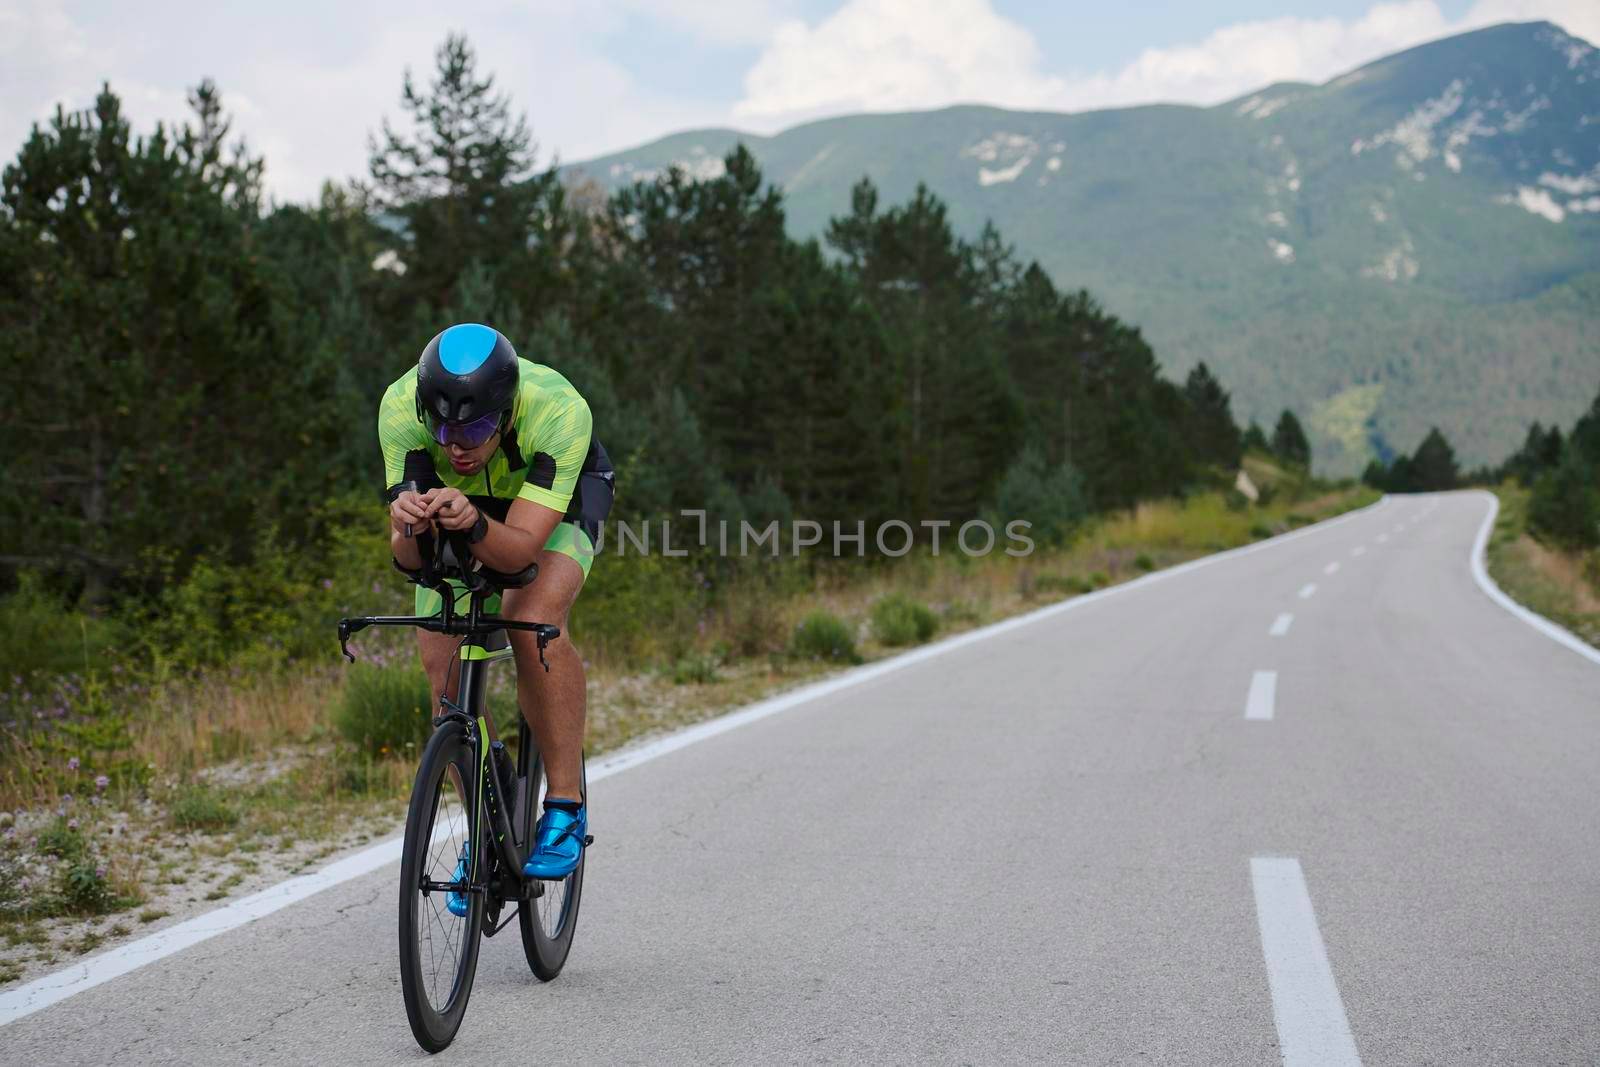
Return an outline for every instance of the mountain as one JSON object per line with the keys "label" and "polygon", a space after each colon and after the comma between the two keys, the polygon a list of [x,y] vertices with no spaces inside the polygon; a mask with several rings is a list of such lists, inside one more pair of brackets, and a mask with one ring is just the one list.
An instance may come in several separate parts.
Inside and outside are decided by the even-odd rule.
{"label": "mountain", "polygon": [[1141,326],[1171,373],[1182,374],[1203,358],[1234,392],[1236,413],[1267,423],[1286,405],[1306,415],[1320,468],[1351,474],[1373,454],[1412,450],[1433,423],[1444,429],[1467,465],[1499,460],[1519,444],[1531,420],[1570,424],[1600,387],[1600,53],[1552,24],[1500,25],[1399,52],[1320,85],[1281,83],[1211,108],[1165,105],[1071,114],[961,106],[931,112],[843,117],[810,123],[768,138],[725,130],[693,131],[564,169],[569,181],[591,180],[610,190],[676,165],[708,178],[721,173],[723,153],[743,141],[786,194],[790,229],[799,236],[822,234],[830,217],[846,212],[851,184],[870,176],[886,204],[903,201],[922,181],[949,204],[952,220],[970,236],[991,218],[1024,258],[1037,259],[1064,289],[1089,288],[1115,313]]}

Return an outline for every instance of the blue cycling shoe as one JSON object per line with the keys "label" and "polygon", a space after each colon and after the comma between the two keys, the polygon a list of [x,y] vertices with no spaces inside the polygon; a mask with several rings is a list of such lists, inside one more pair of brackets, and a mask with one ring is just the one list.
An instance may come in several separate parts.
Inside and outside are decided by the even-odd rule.
{"label": "blue cycling shoe", "polygon": [[[446,893],[446,908],[453,915],[459,917],[466,917],[469,909],[469,899],[467,894],[457,892],[452,890]],[[453,882],[463,882],[467,876],[467,866],[470,856],[470,842],[464,844],[456,867],[452,877]]]}
{"label": "blue cycling shoe", "polygon": [[583,848],[592,840],[587,833],[586,808],[576,804],[557,807],[546,807],[536,830],[534,847],[522,869],[525,877],[551,880],[564,878],[573,873],[581,857]]}

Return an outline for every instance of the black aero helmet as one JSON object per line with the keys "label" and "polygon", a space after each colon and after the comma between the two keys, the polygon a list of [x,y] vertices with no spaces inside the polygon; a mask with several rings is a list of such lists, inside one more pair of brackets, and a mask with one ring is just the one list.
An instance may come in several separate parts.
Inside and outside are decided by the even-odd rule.
{"label": "black aero helmet", "polygon": [[416,396],[418,418],[436,425],[461,424],[496,415],[512,407],[519,383],[518,357],[508,338],[489,326],[467,323],[450,326],[431,339],[419,357]]}

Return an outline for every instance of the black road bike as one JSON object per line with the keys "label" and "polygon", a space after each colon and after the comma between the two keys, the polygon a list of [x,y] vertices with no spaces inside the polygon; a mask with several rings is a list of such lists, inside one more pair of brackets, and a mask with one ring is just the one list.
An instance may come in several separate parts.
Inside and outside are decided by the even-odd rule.
{"label": "black road bike", "polygon": [[[520,714],[514,754],[499,743],[484,705],[489,665],[513,656],[506,631],[513,629],[535,633],[541,665],[550,670],[543,651],[561,632],[553,625],[508,620],[484,612],[485,601],[498,592],[531,584],[538,572],[537,563],[517,575],[494,572],[472,559],[463,537],[420,535],[424,563],[419,571],[400,570],[411,580],[441,593],[441,613],[434,616],[378,616],[341,619],[338,626],[342,651],[351,661],[350,636],[370,626],[410,626],[459,637],[459,684],[441,696],[433,734],[424,749],[410,799],[402,851],[399,908],[399,945],[403,996],[410,1026],[419,1045],[433,1053],[450,1045],[463,1020],[475,974],[481,936],[492,937],[512,921],[503,911],[509,904],[518,919],[526,960],[535,976],[545,982],[559,975],[573,943],[584,875],[583,857],[572,874],[561,880],[528,879],[522,875],[546,789],[544,766],[529,728]],[[471,598],[465,615],[457,609],[448,579],[463,582]]]}

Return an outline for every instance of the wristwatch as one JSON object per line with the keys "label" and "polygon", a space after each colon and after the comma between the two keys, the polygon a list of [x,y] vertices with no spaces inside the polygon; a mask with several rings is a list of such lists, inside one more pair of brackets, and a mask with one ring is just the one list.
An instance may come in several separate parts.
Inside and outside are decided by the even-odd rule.
{"label": "wristwatch", "polygon": [[488,528],[488,517],[479,509],[477,521],[468,533],[467,540],[469,544],[476,544],[482,541],[486,536]]}

